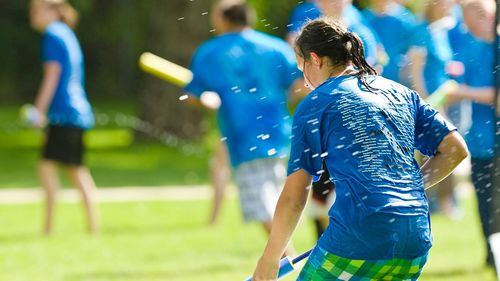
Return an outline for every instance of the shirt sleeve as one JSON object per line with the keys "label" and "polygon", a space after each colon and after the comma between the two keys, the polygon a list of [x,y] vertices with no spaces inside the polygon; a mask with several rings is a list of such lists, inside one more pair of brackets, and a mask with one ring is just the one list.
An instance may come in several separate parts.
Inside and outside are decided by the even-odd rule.
{"label": "shirt sleeve", "polygon": [[205,71],[205,67],[202,66],[204,61],[203,56],[201,50],[198,50],[193,57],[190,68],[193,74],[193,80],[185,86],[184,90],[197,97],[200,97],[202,93],[208,90],[204,82]]}
{"label": "shirt sleeve", "polygon": [[415,137],[415,147],[423,154],[427,156],[435,156],[438,147],[446,135],[453,131],[457,130],[456,127],[446,120],[439,112],[424,101],[420,97],[417,92],[413,92],[416,108]]}
{"label": "shirt sleeve", "polygon": [[[289,175],[301,169],[306,171],[317,180],[322,172],[322,151],[321,136],[319,126],[319,122],[311,121],[313,122],[295,122],[292,129],[290,157],[288,167],[288,175]],[[297,121],[297,114],[293,119]]]}
{"label": "shirt sleeve", "polygon": [[62,42],[55,36],[47,32],[43,37],[42,42],[42,60],[44,63],[49,62],[58,62],[63,65],[64,59],[65,50]]}

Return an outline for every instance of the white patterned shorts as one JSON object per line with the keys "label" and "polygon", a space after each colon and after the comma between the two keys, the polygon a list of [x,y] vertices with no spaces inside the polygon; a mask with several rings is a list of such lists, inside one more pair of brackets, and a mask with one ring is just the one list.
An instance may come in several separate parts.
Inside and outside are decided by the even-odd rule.
{"label": "white patterned shorts", "polygon": [[238,188],[243,217],[245,222],[255,221],[264,222],[272,220],[277,202],[286,178],[286,162],[284,159],[272,158],[255,160],[242,164],[233,171],[235,181]]}

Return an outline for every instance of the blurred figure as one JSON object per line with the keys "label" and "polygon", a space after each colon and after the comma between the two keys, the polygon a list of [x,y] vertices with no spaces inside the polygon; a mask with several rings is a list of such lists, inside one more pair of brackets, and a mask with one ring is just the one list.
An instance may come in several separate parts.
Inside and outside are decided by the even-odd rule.
{"label": "blurred figure", "polygon": [[63,165],[71,182],[78,188],[82,196],[88,219],[88,229],[92,234],[98,230],[97,216],[94,204],[95,183],[88,169],[83,164],[82,160],[85,149],[83,141],[84,132],[93,126],[94,122],[92,109],[87,99],[84,84],[84,73],[83,56],[79,42],[71,28],[76,25],[78,14],[69,3],[63,0],[31,0],[30,18],[32,27],[43,34],[42,41],[43,78],[35,100],[35,106],[39,114],[36,125],[41,128],[48,124],[43,152],[43,156],[38,168],[38,174],[46,196],[46,213],[44,230],[46,234],[51,234],[53,226],[53,212],[56,192],[59,187],[58,172],[58,164]]}
{"label": "blurred figure", "polygon": [[315,1],[306,1],[299,4],[292,12],[289,18],[289,22],[287,26],[287,32],[286,39],[290,45],[293,45],[294,40],[297,34],[305,23],[309,20],[313,20],[321,16],[321,12],[318,7],[315,3]]}
{"label": "blurred figure", "polygon": [[462,0],[464,21],[473,37],[473,42],[469,41],[464,50],[465,73],[463,79],[463,83],[456,92],[449,93],[448,100],[450,105],[462,101],[472,101],[472,124],[465,137],[472,159],[472,180],[476,191],[479,213],[487,250],[486,264],[490,266],[494,265],[493,255],[487,238],[492,234],[490,206],[493,188],[493,174],[495,138],[494,129],[495,125],[493,104],[494,94],[494,75],[492,71],[494,65],[495,47],[495,18],[496,8],[494,0]]}
{"label": "blurred figure", "polygon": [[[453,53],[448,34],[453,27],[455,22],[451,16],[452,9],[455,4],[453,0],[427,0],[425,3],[424,22],[417,27],[414,33],[414,43],[416,47],[410,51],[411,67],[411,77],[413,81],[413,88],[424,98],[428,97],[449,80],[453,78],[451,73],[457,63],[454,59]],[[431,210],[440,210],[447,216],[452,219],[457,219],[461,217],[461,212],[458,208],[454,195],[454,190],[455,184],[454,177],[451,176],[439,183],[439,188],[429,192],[431,204]],[[437,196],[437,204],[432,201]]]}
{"label": "blurred figure", "polygon": [[387,62],[387,55],[382,45],[378,42],[377,38],[368,26],[358,19],[362,16],[356,16],[359,12],[351,3],[353,1],[343,0],[315,0],[323,15],[333,18],[343,23],[349,31],[356,33],[361,38],[365,51],[365,57],[367,62],[378,70],[381,71]]}
{"label": "blurred figure", "polygon": [[372,0],[369,8],[365,9],[363,13],[367,21],[380,38],[389,59],[383,70],[382,75],[383,76],[397,82],[401,82],[400,75],[400,70],[407,62],[406,55],[412,43],[412,33],[417,23],[417,20],[410,11],[403,6],[392,0]]}
{"label": "blurred figure", "polygon": [[219,35],[200,46],[194,55],[191,66],[193,73],[193,80],[184,90],[202,99],[205,91],[215,91],[220,97],[221,105],[218,111],[218,124],[228,149],[235,181],[238,188],[243,216],[246,222],[255,221],[260,223],[269,234],[275,206],[286,174],[285,159],[288,153],[290,133],[290,119],[287,107],[287,91],[294,86],[301,88],[300,73],[297,68],[294,52],[285,41],[253,30],[249,26],[253,19],[253,13],[245,1],[233,0],[223,0],[216,3],[212,12],[212,22]]}

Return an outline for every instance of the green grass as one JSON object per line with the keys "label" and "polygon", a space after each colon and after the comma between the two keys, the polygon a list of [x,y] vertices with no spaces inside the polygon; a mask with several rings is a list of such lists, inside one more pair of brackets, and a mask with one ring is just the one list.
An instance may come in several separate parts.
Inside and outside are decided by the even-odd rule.
{"label": "green grass", "polygon": [[[39,236],[42,211],[41,204],[0,206],[0,241],[0,279],[12,281],[21,280],[98,280],[176,280],[183,281],[206,280],[241,280],[250,273],[265,243],[265,238],[260,228],[253,224],[245,225],[241,223],[236,200],[228,200],[224,206],[220,225],[210,228],[205,226],[209,208],[207,201],[174,202],[149,202],[100,204],[103,226],[102,233],[94,237],[87,236],[84,232],[83,216],[79,205],[62,204],[57,208],[55,234],[50,239]],[[466,203],[466,218],[458,222],[451,222],[440,216],[433,218],[435,244],[421,281],[463,281],[468,280],[494,281],[493,272],[482,267],[483,247],[472,201]],[[299,252],[313,246],[313,228],[307,221],[301,224],[293,243]]]}
{"label": "green grass", "polygon": [[[165,145],[159,140],[142,141],[134,140],[134,131],[127,125],[136,114],[133,105],[129,103],[106,102],[95,106],[97,126],[86,135],[86,142],[88,149],[86,157],[86,163],[90,168],[98,186],[149,186],[199,184],[208,183],[208,160],[214,146],[215,130],[203,141],[195,143],[187,143],[182,141]],[[0,111],[0,174],[0,188],[30,187],[38,186],[35,170],[37,162],[40,157],[43,135],[42,131],[26,128],[18,118],[18,112],[19,106],[1,106]]]}

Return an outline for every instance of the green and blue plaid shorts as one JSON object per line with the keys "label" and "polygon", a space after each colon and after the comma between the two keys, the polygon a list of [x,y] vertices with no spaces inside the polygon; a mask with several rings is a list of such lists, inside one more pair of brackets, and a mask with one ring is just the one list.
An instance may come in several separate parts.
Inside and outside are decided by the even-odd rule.
{"label": "green and blue plaid shorts", "polygon": [[418,279],[427,260],[427,255],[417,258],[408,260],[404,259],[378,260],[353,260],[337,256],[326,251],[317,246],[313,251],[307,262],[301,272],[297,280],[300,281],[314,281],[327,280],[332,281],[336,280],[349,281],[375,281],[379,280],[390,281],[413,281]]}

